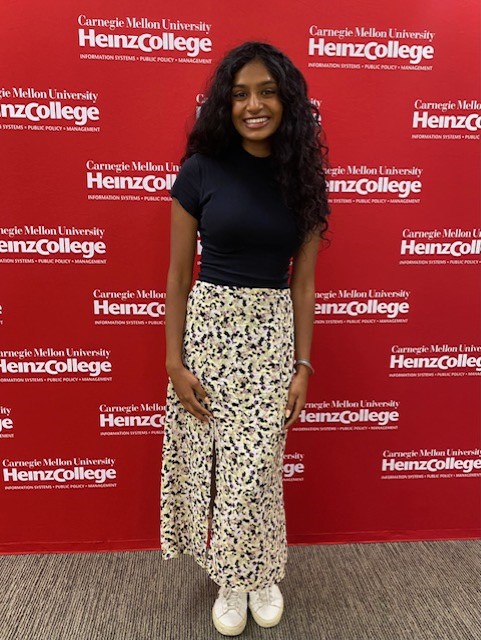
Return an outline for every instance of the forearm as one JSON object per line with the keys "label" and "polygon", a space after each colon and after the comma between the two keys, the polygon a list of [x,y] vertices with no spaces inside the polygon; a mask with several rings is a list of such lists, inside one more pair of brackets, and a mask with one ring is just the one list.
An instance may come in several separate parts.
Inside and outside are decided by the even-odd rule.
{"label": "forearm", "polygon": [[167,373],[172,370],[183,365],[182,356],[183,338],[185,323],[187,298],[189,293],[191,282],[183,282],[169,274],[167,280],[167,284],[165,308],[165,329],[166,351],[166,359],[165,364]]}
{"label": "forearm", "polygon": [[310,361],[310,354],[312,341],[315,303],[315,290],[313,286],[311,287],[299,288],[295,287],[291,288],[291,295],[293,302],[295,341],[295,355],[296,359],[305,359]]}

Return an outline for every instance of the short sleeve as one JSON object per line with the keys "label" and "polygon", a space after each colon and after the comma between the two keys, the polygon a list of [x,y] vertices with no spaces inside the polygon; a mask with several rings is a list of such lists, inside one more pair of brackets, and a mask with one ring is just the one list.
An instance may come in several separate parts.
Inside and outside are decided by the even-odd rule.
{"label": "short sleeve", "polygon": [[170,195],[178,200],[184,209],[198,220],[200,217],[200,199],[201,189],[200,170],[197,155],[196,153],[185,160],[181,166],[178,174],[170,191]]}

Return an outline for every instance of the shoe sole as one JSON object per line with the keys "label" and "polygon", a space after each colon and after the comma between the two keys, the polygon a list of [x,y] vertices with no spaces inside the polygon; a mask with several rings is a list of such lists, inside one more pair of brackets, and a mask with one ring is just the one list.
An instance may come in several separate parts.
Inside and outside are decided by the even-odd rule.
{"label": "shoe sole", "polygon": [[266,620],[258,616],[256,612],[249,608],[254,619],[256,623],[260,626],[264,628],[268,628],[272,627],[276,625],[280,622],[283,612],[284,607],[282,606],[275,618],[270,620]]}
{"label": "shoe sole", "polygon": [[230,627],[225,625],[218,619],[212,610],[212,617],[215,628],[222,634],[228,636],[235,636],[241,634],[244,630],[246,626],[247,622],[247,614],[244,620],[235,627]]}

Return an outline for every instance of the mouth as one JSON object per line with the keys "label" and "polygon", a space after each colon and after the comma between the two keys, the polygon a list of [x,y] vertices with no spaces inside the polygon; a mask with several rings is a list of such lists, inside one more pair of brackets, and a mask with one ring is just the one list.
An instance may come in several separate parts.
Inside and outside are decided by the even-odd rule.
{"label": "mouth", "polygon": [[255,117],[247,118],[243,120],[245,126],[252,129],[256,129],[261,128],[267,124],[271,118],[267,116],[263,116],[261,117]]}

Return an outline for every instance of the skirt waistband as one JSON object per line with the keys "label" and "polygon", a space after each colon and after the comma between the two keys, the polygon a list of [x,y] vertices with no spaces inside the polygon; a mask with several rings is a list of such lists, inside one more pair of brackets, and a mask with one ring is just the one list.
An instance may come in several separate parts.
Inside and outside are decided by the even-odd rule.
{"label": "skirt waistband", "polygon": [[212,283],[197,279],[194,283],[192,289],[215,293],[216,292],[223,292],[228,293],[236,297],[240,297],[283,298],[290,298],[291,296],[290,288],[249,287],[241,286],[224,285]]}

